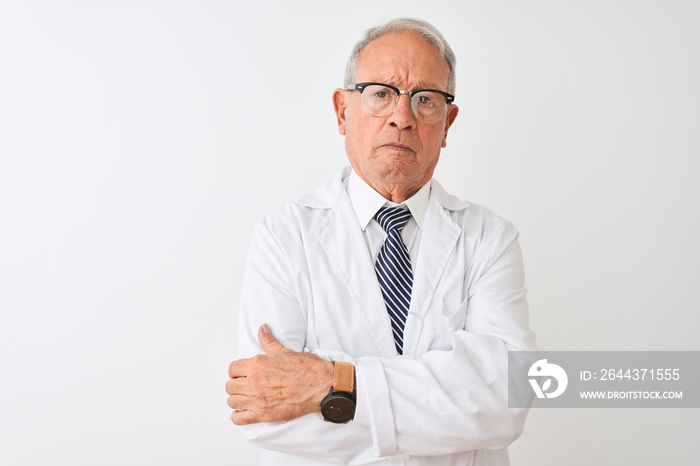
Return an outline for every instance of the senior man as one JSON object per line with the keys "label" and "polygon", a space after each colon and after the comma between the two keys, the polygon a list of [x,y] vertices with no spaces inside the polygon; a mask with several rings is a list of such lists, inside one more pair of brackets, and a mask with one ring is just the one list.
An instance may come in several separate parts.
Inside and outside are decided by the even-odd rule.
{"label": "senior man", "polygon": [[451,196],[431,177],[459,108],[454,104],[455,56],[441,34],[430,23],[400,18],[368,31],[349,57],[344,86],[333,93],[334,110],[351,166],[310,194],[266,217],[256,228],[246,267],[240,313],[239,360],[231,363],[226,387],[233,423],[241,425],[244,435],[262,448],[262,464],[274,465],[374,464],[389,465],[509,465],[506,446],[521,434],[527,410],[507,408],[507,351],[535,349],[534,334],[529,330],[522,263],[516,228],[487,209]]}

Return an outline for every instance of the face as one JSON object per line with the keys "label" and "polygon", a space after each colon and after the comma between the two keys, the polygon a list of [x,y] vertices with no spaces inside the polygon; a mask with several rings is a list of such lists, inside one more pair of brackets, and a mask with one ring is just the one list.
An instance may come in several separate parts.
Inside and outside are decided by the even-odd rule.
{"label": "face", "polygon": [[[409,95],[401,95],[396,108],[390,116],[378,118],[366,114],[362,108],[361,95],[358,91],[349,92],[338,88],[334,93],[333,98],[340,134],[344,135],[347,155],[354,170],[371,186],[386,198],[398,202],[408,198],[429,181],[437,164],[441,148],[445,147],[447,133],[458,112],[458,108],[451,104],[441,119],[433,123],[425,123],[418,120],[412,115]],[[402,32],[381,37],[368,44],[359,56],[355,83],[376,82],[390,84],[402,90],[427,89],[446,90],[449,74],[449,66],[436,48],[414,33]]]}

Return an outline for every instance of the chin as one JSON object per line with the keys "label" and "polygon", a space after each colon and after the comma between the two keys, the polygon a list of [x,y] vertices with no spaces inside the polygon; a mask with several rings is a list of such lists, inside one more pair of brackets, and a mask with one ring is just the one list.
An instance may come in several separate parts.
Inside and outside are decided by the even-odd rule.
{"label": "chin", "polygon": [[402,183],[415,177],[415,173],[407,167],[400,165],[395,165],[393,164],[386,167],[380,171],[381,176],[379,177],[386,182],[395,183]]}

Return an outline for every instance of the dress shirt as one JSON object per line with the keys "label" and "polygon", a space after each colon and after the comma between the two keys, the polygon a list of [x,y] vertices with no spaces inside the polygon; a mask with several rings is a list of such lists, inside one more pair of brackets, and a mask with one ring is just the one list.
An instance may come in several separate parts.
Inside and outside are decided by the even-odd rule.
{"label": "dress shirt", "polygon": [[402,238],[408,250],[413,270],[415,271],[421,235],[430,193],[430,182],[426,183],[421,189],[408,199],[400,203],[389,201],[371,187],[353,170],[346,181],[346,187],[351,204],[364,234],[373,264],[376,262],[380,250],[386,238],[387,234],[373,217],[381,207],[409,208],[412,216],[401,231]]}

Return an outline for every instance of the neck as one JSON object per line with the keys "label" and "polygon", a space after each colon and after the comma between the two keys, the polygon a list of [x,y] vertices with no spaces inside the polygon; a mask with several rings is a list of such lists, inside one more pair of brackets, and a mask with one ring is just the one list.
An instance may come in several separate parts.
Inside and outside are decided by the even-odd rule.
{"label": "neck", "polygon": [[411,183],[407,182],[398,182],[392,183],[377,177],[367,176],[361,171],[353,167],[356,174],[366,183],[386,199],[392,202],[399,203],[403,202],[411,197],[415,194],[426,184],[430,181],[432,172],[418,181],[414,179]]}
{"label": "neck", "polygon": [[389,201],[396,203],[400,203],[413,196],[420,188],[407,189],[405,186],[399,185],[389,185],[377,186],[371,183],[368,183],[371,187]]}

